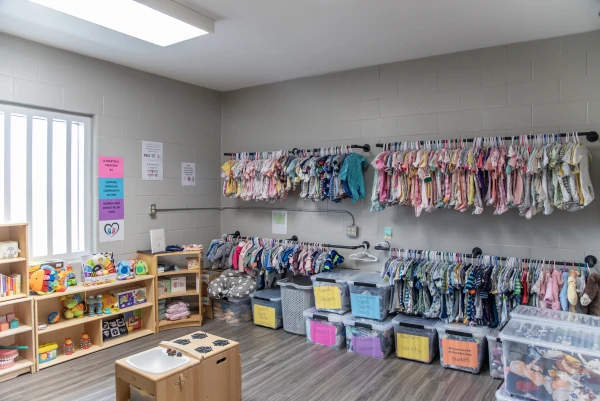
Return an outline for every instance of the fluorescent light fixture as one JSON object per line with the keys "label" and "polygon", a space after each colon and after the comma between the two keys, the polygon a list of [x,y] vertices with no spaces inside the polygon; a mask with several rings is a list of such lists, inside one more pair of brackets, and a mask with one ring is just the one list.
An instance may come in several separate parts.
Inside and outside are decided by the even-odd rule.
{"label": "fluorescent light fixture", "polygon": [[163,47],[214,32],[214,20],[170,0],[33,0],[29,0],[33,2],[87,21]]}

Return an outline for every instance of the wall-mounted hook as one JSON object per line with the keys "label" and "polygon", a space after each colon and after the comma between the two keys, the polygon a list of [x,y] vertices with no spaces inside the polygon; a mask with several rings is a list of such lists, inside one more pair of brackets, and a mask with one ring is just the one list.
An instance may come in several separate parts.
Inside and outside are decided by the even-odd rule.
{"label": "wall-mounted hook", "polygon": [[482,249],[478,247],[474,247],[472,250],[472,255],[475,256],[481,256],[483,253]]}
{"label": "wall-mounted hook", "polygon": [[584,259],[587,264],[591,267],[594,267],[597,263],[597,258],[593,255],[589,255],[584,258]]}

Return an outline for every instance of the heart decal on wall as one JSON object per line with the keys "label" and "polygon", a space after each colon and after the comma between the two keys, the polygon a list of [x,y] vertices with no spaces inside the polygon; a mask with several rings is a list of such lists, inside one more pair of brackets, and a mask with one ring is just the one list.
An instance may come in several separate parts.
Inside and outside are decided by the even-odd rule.
{"label": "heart decal on wall", "polygon": [[111,237],[117,234],[120,228],[119,224],[115,222],[111,224],[106,224],[104,227],[104,232]]}

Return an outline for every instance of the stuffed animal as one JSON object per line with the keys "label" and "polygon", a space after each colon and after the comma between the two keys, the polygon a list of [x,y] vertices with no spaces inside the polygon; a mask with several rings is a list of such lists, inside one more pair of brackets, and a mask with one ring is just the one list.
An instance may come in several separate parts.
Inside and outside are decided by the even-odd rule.
{"label": "stuffed animal", "polygon": [[83,299],[80,294],[75,294],[71,296],[61,298],[64,307],[63,310],[63,314],[66,319],[79,318],[84,316],[85,310],[85,306],[83,302]]}
{"label": "stuffed animal", "polygon": [[138,275],[144,275],[148,274],[148,267],[146,262],[141,260],[138,260],[135,264],[135,274]]}
{"label": "stuffed animal", "polygon": [[128,259],[130,260],[119,261],[116,266],[118,277],[117,275],[117,280],[125,280],[134,278],[134,267],[137,261],[134,259]]}
{"label": "stuffed animal", "polygon": [[49,265],[37,265],[29,268],[29,284],[30,290],[40,295],[44,295],[56,291],[60,287],[58,271]]}
{"label": "stuffed animal", "polygon": [[77,279],[75,274],[71,265],[66,265],[67,281],[67,286],[76,286],[77,284]]}
{"label": "stuffed animal", "polygon": [[580,301],[583,306],[589,306],[589,315],[600,316],[600,298],[598,295],[600,287],[600,274],[593,273],[588,277],[583,296],[582,296]]}

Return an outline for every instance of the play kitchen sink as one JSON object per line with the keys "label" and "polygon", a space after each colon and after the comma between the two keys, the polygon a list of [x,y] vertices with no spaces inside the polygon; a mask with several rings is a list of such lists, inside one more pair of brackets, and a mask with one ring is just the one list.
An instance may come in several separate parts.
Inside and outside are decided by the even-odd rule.
{"label": "play kitchen sink", "polygon": [[116,401],[196,401],[200,400],[221,401],[241,401],[241,371],[239,343],[203,332],[196,332],[171,341],[161,342],[158,346],[115,362],[116,392]]}

